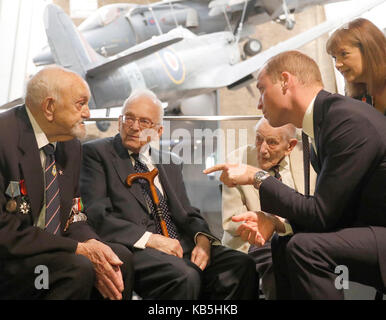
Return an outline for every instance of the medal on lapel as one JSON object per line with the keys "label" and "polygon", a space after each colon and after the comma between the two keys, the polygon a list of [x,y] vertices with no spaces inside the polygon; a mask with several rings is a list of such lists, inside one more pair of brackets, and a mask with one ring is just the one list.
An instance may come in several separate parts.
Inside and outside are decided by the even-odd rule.
{"label": "medal on lapel", "polygon": [[67,231],[67,230],[70,225],[70,224],[82,221],[86,221],[87,220],[87,216],[82,212],[84,209],[83,203],[80,197],[78,198],[74,198],[72,203],[73,203],[72,207],[71,208],[71,212],[69,217],[66,223],[64,230],[64,232]]}
{"label": "medal on lapel", "polygon": [[27,194],[27,190],[25,185],[25,181],[24,179],[19,181],[21,195],[22,195],[19,209],[22,214],[29,214],[30,210],[30,205],[29,200]]}
{"label": "medal on lapel", "polygon": [[8,200],[5,207],[7,212],[11,213],[16,211],[17,207],[17,201],[14,199],[20,195],[19,181],[10,181],[9,185],[6,190],[5,194],[11,198],[11,199]]}

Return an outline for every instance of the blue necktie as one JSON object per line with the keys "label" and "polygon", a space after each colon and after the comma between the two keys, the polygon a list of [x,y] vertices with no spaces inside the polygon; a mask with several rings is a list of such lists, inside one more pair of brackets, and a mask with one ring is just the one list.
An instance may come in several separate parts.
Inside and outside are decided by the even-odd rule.
{"label": "blue necktie", "polygon": [[46,202],[45,225],[45,230],[55,235],[60,229],[60,202],[59,183],[58,183],[53,144],[49,144],[42,148],[46,155],[45,174],[45,184]]}
{"label": "blue necktie", "polygon": [[[165,220],[168,232],[170,238],[178,239],[178,234],[177,229],[171,218],[168,208],[167,203],[160,191],[156,187],[159,200],[159,206],[162,212],[163,219]],[[141,186],[142,192],[146,201],[146,202],[152,213],[156,222],[157,233],[162,234],[162,231],[160,221],[156,211],[156,209],[153,199],[152,201],[151,193],[148,181],[144,179],[138,179]],[[138,173],[150,172],[149,171],[148,167],[139,160],[139,155],[133,153],[131,155],[135,161],[134,170]]]}

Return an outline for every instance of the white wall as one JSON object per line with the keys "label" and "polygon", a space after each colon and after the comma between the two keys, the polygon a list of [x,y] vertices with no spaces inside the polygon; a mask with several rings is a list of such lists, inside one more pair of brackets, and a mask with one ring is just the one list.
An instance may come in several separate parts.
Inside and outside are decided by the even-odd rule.
{"label": "white wall", "polygon": [[32,57],[43,47],[46,42],[46,38],[43,23],[43,13],[45,5],[52,1],[44,0],[0,0],[0,93],[0,105],[7,102],[20,97],[24,92],[24,87],[29,75],[36,72],[36,68],[32,62]]}

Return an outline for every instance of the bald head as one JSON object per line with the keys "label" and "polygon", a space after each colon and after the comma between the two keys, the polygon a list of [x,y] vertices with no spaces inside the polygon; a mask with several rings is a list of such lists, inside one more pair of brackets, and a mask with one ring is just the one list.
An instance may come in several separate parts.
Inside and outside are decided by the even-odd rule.
{"label": "bald head", "polygon": [[267,119],[263,118],[255,125],[256,134],[256,138],[255,142],[257,150],[257,159],[260,167],[264,170],[268,170],[280,163],[285,156],[289,155],[297,143],[296,136],[296,128],[291,124],[287,124],[283,126],[274,128],[269,123]]}
{"label": "bald head", "polygon": [[88,103],[90,98],[90,91],[88,85],[82,77],[72,71],[56,66],[44,68],[32,77],[27,86],[25,101],[26,105],[42,130],[50,141],[66,141],[75,138],[83,138],[86,132],[84,120],[88,119],[90,115],[88,107]]}
{"label": "bald head", "polygon": [[163,111],[162,103],[158,98],[154,92],[148,89],[136,89],[136,90],[132,92],[130,96],[126,99],[123,105],[121,112],[123,116],[133,103],[134,104],[138,100],[147,100],[152,104],[153,104],[156,110],[155,112],[158,113],[158,123],[161,124],[163,123],[164,109]]}
{"label": "bald head", "polygon": [[263,126],[273,130],[271,131],[282,137],[288,141],[295,138],[296,140],[296,128],[295,126],[291,124],[287,124],[283,126],[275,128],[271,126],[266,118],[262,117],[255,125],[255,129],[256,133],[258,131],[260,126]]}
{"label": "bald head", "polygon": [[72,84],[74,80],[77,81],[82,82],[88,87],[87,83],[76,73],[58,66],[51,66],[45,68],[41,70],[33,76],[27,84],[25,100],[27,106],[31,111],[35,110],[41,106],[44,101],[47,97],[51,97],[57,100],[59,99],[61,94],[65,91],[68,86]]}

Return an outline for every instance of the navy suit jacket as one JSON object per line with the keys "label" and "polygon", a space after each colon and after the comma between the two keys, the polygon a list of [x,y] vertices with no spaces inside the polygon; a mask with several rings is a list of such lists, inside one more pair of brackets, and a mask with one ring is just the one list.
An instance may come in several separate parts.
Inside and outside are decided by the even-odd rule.
{"label": "navy suit jacket", "polygon": [[295,232],[328,232],[343,228],[351,227],[370,226],[374,233],[378,246],[378,254],[382,278],[386,287],[386,118],[372,107],[367,104],[357,100],[337,94],[331,94],[323,90],[316,97],[313,116],[315,140],[317,154],[312,163],[318,175],[314,196],[307,198],[281,183],[277,179],[267,178],[261,186],[260,191],[262,210],[271,212],[288,219]]}
{"label": "navy suit jacket", "polygon": [[[79,196],[79,178],[81,154],[81,146],[78,140],[57,143],[55,154],[57,170],[61,170],[63,174],[58,176],[61,208],[60,212],[61,226],[60,235],[53,235],[33,225],[38,217],[44,203],[44,179],[40,156],[35,136],[24,105],[20,106],[0,114],[0,259],[4,261],[10,258],[21,258],[42,253],[60,251],[75,252],[78,241],[84,241],[91,238],[99,239],[90,226],[84,222],[72,223],[66,232],[62,231],[69,217],[72,205],[72,199]],[[10,198],[5,192],[11,181],[19,181],[24,179],[31,210],[28,214],[23,214],[19,208],[14,212],[7,212],[5,207]],[[19,204],[21,195],[16,198]]]}
{"label": "navy suit jacket", "polygon": [[[83,157],[81,173],[81,192],[87,211],[90,222],[103,240],[122,244],[131,249],[136,242],[141,238],[146,231],[156,233],[154,224],[147,206],[138,181],[129,188],[126,184],[126,179],[129,174],[135,173],[128,151],[123,147],[119,133],[115,136],[88,142],[83,145]],[[182,174],[182,164],[169,163],[171,164],[155,164],[159,171],[159,176],[173,221],[176,226],[180,236],[180,242],[184,252],[190,250],[194,247],[194,236],[199,232],[212,235],[206,222],[197,209],[191,206],[187,196]],[[157,151],[152,148],[152,158]],[[167,155],[171,155],[162,152],[161,157]]]}

